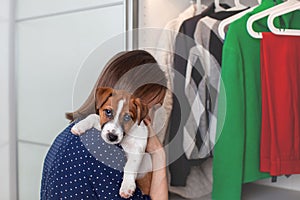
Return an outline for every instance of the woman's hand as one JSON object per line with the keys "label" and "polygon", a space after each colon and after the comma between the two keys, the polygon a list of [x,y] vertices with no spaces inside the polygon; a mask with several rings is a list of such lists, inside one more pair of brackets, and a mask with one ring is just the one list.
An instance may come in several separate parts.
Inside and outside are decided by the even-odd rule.
{"label": "woman's hand", "polygon": [[149,120],[147,119],[145,119],[145,124],[147,125],[148,131],[149,132],[147,144],[146,148],[146,152],[150,153],[151,154],[159,152],[157,151],[162,151],[163,149],[163,147],[161,143],[155,133],[153,129]]}

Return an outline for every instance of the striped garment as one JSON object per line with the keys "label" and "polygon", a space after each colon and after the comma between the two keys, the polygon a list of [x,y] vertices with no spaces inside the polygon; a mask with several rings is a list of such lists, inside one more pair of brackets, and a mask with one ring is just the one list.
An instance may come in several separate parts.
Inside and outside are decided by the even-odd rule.
{"label": "striped garment", "polygon": [[[188,122],[185,126],[184,135],[184,145],[186,148],[186,154],[189,159],[204,158],[210,156],[210,153],[213,148],[214,140],[213,140],[216,128],[216,120],[217,108],[216,103],[218,94],[220,71],[220,62],[221,52],[215,52],[222,49],[223,42],[217,35],[217,30],[220,20],[215,19],[208,17],[206,17],[199,21],[195,34],[195,40],[197,45],[191,49],[187,66],[185,87],[186,95],[192,107]],[[196,137],[196,135],[200,135],[202,137]],[[194,142],[194,146],[190,144]],[[194,138],[198,139],[195,142]]]}
{"label": "striped garment", "polygon": [[223,42],[218,33],[218,27],[221,21],[226,18],[241,12],[241,10],[235,11],[223,11],[216,14],[218,17],[207,16],[199,20],[194,35],[196,46],[191,48],[186,69],[185,82],[185,94],[191,106],[191,111],[188,120],[184,127],[184,131],[183,144],[187,158],[192,159],[205,158],[211,156],[215,141],[217,122],[217,103],[219,91],[221,63]]}

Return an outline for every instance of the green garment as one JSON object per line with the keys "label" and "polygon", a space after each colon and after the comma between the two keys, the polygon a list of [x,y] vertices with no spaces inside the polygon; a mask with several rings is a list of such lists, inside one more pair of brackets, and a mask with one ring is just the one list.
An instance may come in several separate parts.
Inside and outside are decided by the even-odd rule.
{"label": "green garment", "polygon": [[[261,92],[260,69],[260,39],[253,38],[247,33],[246,25],[248,18],[254,14],[271,7],[275,5],[274,0],[263,0],[262,4],[252,11],[231,24],[227,33],[223,48],[222,61],[222,70],[221,75],[223,83],[220,88],[218,113],[217,138],[214,150],[213,171],[213,188],[212,199],[217,200],[237,200],[241,199],[242,184],[269,177],[269,174],[260,172],[260,142],[261,120]],[[300,11],[286,14],[283,18],[287,27],[300,29]],[[261,31],[269,31],[267,27],[267,16],[254,24],[254,30]],[[279,3],[283,1],[276,0]]]}

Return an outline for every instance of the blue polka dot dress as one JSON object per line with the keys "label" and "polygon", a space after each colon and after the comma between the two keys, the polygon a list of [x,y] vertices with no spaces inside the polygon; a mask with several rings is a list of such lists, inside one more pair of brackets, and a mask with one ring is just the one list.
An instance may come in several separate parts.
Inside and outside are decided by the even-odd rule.
{"label": "blue polka dot dress", "polygon": [[[88,130],[83,136],[79,137],[72,134],[70,130],[74,123],[73,123],[62,132],[59,134],[50,148],[45,159],[42,177],[41,188],[41,200],[56,199],[80,199],[115,200],[124,199],[119,196],[119,190],[122,182],[123,170],[126,160],[123,150],[120,146],[107,144],[101,139],[99,130],[93,129]],[[140,190],[137,188],[134,194],[130,199],[134,200],[143,199],[150,199],[150,197],[142,194]]]}

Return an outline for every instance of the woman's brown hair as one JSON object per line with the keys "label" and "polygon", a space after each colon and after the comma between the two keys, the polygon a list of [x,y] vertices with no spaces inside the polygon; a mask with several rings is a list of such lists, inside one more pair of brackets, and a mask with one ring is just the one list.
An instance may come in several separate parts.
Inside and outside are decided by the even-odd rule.
{"label": "woman's brown hair", "polygon": [[107,63],[99,77],[93,89],[90,94],[86,100],[79,109],[73,112],[66,113],[66,118],[72,121],[78,119],[84,118],[90,114],[96,113],[95,104],[95,92],[98,87],[109,87],[120,90],[125,90],[131,93],[136,97],[140,98],[145,104],[154,105],[160,103],[162,103],[165,96],[167,86],[167,82],[166,77],[164,73],[159,66],[156,61],[151,54],[143,50],[134,50],[130,51],[122,52],[116,55]]}

